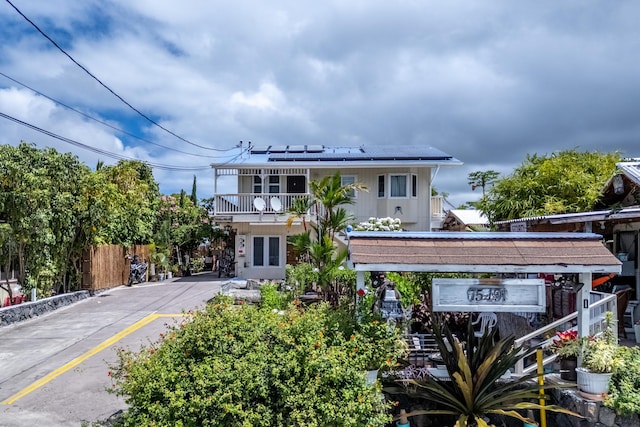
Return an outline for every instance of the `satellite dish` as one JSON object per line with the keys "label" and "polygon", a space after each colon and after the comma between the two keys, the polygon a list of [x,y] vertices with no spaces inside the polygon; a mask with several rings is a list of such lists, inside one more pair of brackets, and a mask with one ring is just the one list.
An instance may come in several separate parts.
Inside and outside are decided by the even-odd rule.
{"label": "satellite dish", "polygon": [[253,204],[256,209],[261,212],[265,209],[266,205],[266,202],[260,197],[258,197],[254,199]]}
{"label": "satellite dish", "polygon": [[273,197],[270,199],[270,203],[272,208],[275,212],[280,212],[282,209],[282,204],[279,198],[277,197]]}

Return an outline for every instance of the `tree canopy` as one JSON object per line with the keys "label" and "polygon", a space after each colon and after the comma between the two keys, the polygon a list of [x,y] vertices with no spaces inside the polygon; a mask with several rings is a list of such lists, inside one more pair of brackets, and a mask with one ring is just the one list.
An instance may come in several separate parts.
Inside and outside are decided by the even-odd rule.
{"label": "tree canopy", "polygon": [[[25,291],[35,288],[44,296],[54,291],[63,292],[79,287],[82,251],[92,245],[113,244],[127,247],[134,244],[149,244],[158,239],[168,254],[174,244],[185,250],[195,248],[211,228],[206,210],[195,203],[195,179],[191,198],[181,196],[178,208],[169,214],[164,209],[167,198],[162,199],[150,166],[140,161],[123,160],[112,166],[106,166],[99,162],[94,172],[70,153],[60,153],[50,148],[38,149],[32,144],[22,142],[19,146],[0,145],[0,264],[5,271],[15,270],[18,281]],[[10,291],[6,282],[2,287]]]}
{"label": "tree canopy", "polygon": [[528,155],[524,162],[510,175],[496,180],[493,186],[487,190],[485,195],[477,204],[478,208],[484,212],[491,222],[535,216],[586,211],[591,210],[600,197],[606,183],[615,174],[617,162],[622,161],[619,153],[582,152],[574,149],[556,152],[550,155]]}

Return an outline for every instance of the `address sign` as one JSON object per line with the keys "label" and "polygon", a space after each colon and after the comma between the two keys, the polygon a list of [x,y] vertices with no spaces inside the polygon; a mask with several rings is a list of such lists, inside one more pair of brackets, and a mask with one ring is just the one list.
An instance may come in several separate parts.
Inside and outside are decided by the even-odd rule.
{"label": "address sign", "polygon": [[437,311],[506,312],[544,312],[546,307],[545,296],[545,284],[543,279],[455,279],[435,278],[432,283],[433,310]]}

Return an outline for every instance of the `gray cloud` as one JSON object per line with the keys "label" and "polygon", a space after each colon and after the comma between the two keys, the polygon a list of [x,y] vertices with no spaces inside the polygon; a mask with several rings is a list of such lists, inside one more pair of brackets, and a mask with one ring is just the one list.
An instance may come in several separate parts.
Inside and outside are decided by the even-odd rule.
{"label": "gray cloud", "polygon": [[[494,169],[507,174],[524,160],[527,153],[545,154],[564,149],[615,151],[634,157],[638,155],[640,96],[640,28],[637,24],[640,4],[633,2],[542,1],[537,3],[402,1],[306,2],[285,1],[265,3],[248,0],[233,3],[190,0],[185,2],[112,0],[83,2],[27,3],[18,7],[82,63],[128,101],[175,132],[202,145],[230,148],[240,140],[262,143],[303,143],[388,145],[406,143],[432,145],[464,161],[465,167],[440,171],[435,186],[448,194],[455,205],[480,197],[465,184],[469,171]],[[0,33],[8,42],[0,45],[0,70],[57,99],[135,130],[160,143],[203,155],[214,154],[190,146],[145,123],[61,55],[5,4],[0,9],[0,19],[6,24]],[[159,163],[178,165],[207,164],[211,159],[186,156],[134,141],[56,106],[50,115],[38,114],[39,97],[24,98],[6,90],[15,85],[0,76],[3,113],[23,115],[35,124],[88,143],[108,142],[109,149]],[[0,142],[14,144],[28,138],[42,146],[53,144],[43,136],[25,132],[9,122],[0,122]],[[192,173],[155,172],[165,193],[191,187]],[[201,198],[210,195],[212,177],[209,170],[198,174]],[[92,166],[96,157],[67,146]]]}

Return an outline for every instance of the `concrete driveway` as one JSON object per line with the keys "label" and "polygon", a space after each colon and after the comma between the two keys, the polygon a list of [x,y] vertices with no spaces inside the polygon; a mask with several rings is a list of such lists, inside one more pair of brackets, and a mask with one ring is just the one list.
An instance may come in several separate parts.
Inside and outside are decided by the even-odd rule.
{"label": "concrete driveway", "polygon": [[116,352],[123,348],[138,349],[141,345],[157,340],[168,324],[181,320],[183,312],[204,307],[205,303],[219,292],[221,283],[229,279],[218,279],[217,274],[207,273],[168,281],[115,288],[32,320],[0,328],[0,426],[9,427],[35,426],[81,426],[104,420],[118,411],[126,408],[125,402],[107,391],[111,384],[108,374],[109,366],[117,360]]}

